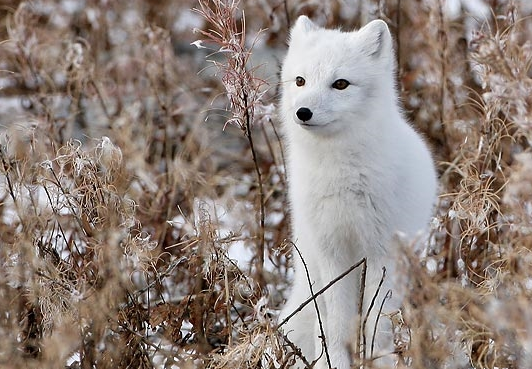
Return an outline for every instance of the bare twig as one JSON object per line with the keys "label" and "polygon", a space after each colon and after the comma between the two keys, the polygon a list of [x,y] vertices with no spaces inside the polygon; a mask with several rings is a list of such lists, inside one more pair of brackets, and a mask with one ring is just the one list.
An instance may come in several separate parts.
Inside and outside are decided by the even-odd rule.
{"label": "bare twig", "polygon": [[[373,296],[369,306],[366,312],[363,320],[362,329],[362,338],[364,349],[365,351],[366,347],[367,339],[365,332],[366,332],[367,322],[369,318],[369,316],[374,306],[375,302],[385,278],[386,273],[386,269],[384,266],[382,269],[382,276],[380,280],[379,284]],[[378,323],[375,323],[375,327],[376,325]]]}
{"label": "bare twig", "polygon": [[288,4],[288,1],[286,0],[283,1],[284,7],[284,11],[286,19],[287,27],[289,30],[291,26],[290,12],[289,14]]}
{"label": "bare twig", "polygon": [[[385,296],[381,302],[377,315],[374,327],[373,328],[373,333],[371,345],[370,355],[373,359],[374,351],[374,347],[376,336],[377,329],[381,314],[384,307],[385,302],[391,298],[392,296],[392,290],[388,290]],[[384,272],[381,280],[382,282],[384,279]],[[379,286],[379,290],[382,284],[382,283]]]}
{"label": "bare twig", "polygon": [[164,271],[158,272],[155,280],[148,284],[144,287],[136,291],[135,297],[137,298],[143,293],[147,291],[155,286],[159,283],[166,277],[172,275],[176,267],[187,259],[185,256],[180,256],[182,257],[176,258],[169,263]]}
{"label": "bare twig", "polygon": [[[226,316],[227,324],[229,332],[232,332],[232,326],[231,309],[231,305],[230,290],[228,274],[227,267],[224,267],[223,273],[224,273],[225,298]],[[228,334],[228,346],[232,346],[232,333]]]}
{"label": "bare twig", "polygon": [[347,269],[347,270],[331,281],[325,286],[307,299],[301,305],[278,324],[278,327],[281,327],[283,325],[296,314],[299,312],[307,305],[335,284],[361,265],[366,263],[366,257]]}
{"label": "bare twig", "polygon": [[89,82],[93,87],[94,88],[99,101],[102,108],[102,110],[104,114],[108,120],[111,120],[111,115],[108,109],[102,92],[100,88],[97,83],[93,80],[95,79],[90,79]]}
{"label": "bare twig", "polygon": [[359,316],[358,322],[357,333],[355,339],[355,347],[359,350],[357,354],[362,356],[360,358],[363,363],[365,359],[365,351],[364,342],[361,342],[363,335],[363,326],[361,318],[363,313],[363,305],[365,289],[366,282],[367,266],[367,261],[364,257],[362,267],[361,276],[361,280],[359,292],[358,309],[358,318]]}
{"label": "bare twig", "polygon": [[312,368],[314,365],[314,361],[311,365],[301,351],[301,349],[290,340],[289,340],[288,336],[283,334],[283,338],[284,340],[288,345],[291,349],[294,354],[295,355],[302,360],[306,368]]}
{"label": "bare twig", "polygon": [[[256,269],[257,278],[261,287],[264,287],[263,273],[265,246],[265,240],[264,236],[265,232],[265,198],[263,186],[262,176],[254,143],[252,136],[251,125],[251,115],[248,108],[245,111],[245,120],[246,128],[244,132],[249,144],[256,174],[259,191],[259,245],[257,254],[258,258],[258,263],[256,264],[257,270]],[[244,92],[244,102],[247,106],[247,96]]]}
{"label": "bare twig", "polygon": [[15,190],[11,179],[9,174],[12,169],[12,167],[5,153],[0,145],[0,155],[2,163],[2,170],[6,179],[9,194],[14,204],[16,211],[20,218],[23,226],[25,229],[24,225],[23,218],[20,214],[19,204],[17,198],[15,194]]}
{"label": "bare twig", "polygon": [[[362,325],[362,339],[364,352],[366,349],[366,345],[367,341],[366,332],[367,322],[370,314],[374,306],[375,302],[385,278],[386,274],[386,269],[384,266],[382,269],[382,276],[380,280],[379,284],[373,296],[369,306],[365,314]],[[377,318],[375,325],[375,330],[378,320],[378,315]]]}
{"label": "bare twig", "polygon": [[[282,141],[277,129],[276,129],[275,125],[271,119],[268,119],[268,121],[272,127],[275,136],[279,145],[280,149],[281,163],[282,163],[283,173],[282,173],[278,170],[279,175],[283,184],[286,184],[286,180],[285,176],[286,170],[286,162],[284,154],[284,150]],[[273,148],[271,151],[272,151],[273,154]],[[264,132],[266,132],[265,129]]]}
{"label": "bare twig", "polygon": [[439,50],[440,50],[439,54],[441,66],[440,89],[440,101],[439,108],[440,122],[444,128],[446,124],[445,99],[447,80],[447,70],[446,66],[447,60],[446,61],[447,53],[447,43],[448,45],[447,33],[445,27],[445,17],[443,11],[443,0],[438,0],[438,16],[439,20],[438,29],[438,35],[441,41]]}
{"label": "bare twig", "polygon": [[[324,330],[320,312],[316,298],[312,299],[314,305],[318,321],[320,333],[320,337],[322,344],[322,352],[325,352],[328,368],[331,368],[330,357],[328,351],[325,332]],[[301,260],[304,267],[309,287],[311,294],[311,296],[315,296],[313,290],[313,284],[308,268],[304,259],[300,251],[294,243],[292,243],[293,248],[296,250]]]}

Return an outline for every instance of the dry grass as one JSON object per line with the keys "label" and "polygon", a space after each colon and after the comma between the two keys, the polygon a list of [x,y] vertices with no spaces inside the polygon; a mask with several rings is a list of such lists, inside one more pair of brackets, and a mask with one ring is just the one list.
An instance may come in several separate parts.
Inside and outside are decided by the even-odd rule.
{"label": "dry grass", "polygon": [[[532,292],[532,118],[531,101],[532,23],[511,1],[491,1],[494,16],[481,28],[465,16],[451,20],[444,14],[443,1],[360,1],[359,9],[345,8],[342,1],[242,1],[223,13],[224,1],[156,1],[63,3],[43,0],[1,6],[0,86],[0,367],[11,368],[198,368],[289,367],[294,360],[272,317],[286,295],[290,261],[287,251],[288,225],[283,158],[273,106],[277,93],[275,78],[276,62],[267,55],[283,50],[288,27],[299,13],[309,14],[324,25],[358,26],[375,15],[387,20],[396,38],[402,98],[409,118],[428,138],[438,160],[442,192],[429,244],[405,248],[404,268],[409,294],[401,315],[395,316],[401,368],[528,368],[532,358],[532,316],[529,309]],[[201,37],[211,38],[203,46],[226,52],[211,56],[189,44]],[[267,71],[255,67],[269,58]],[[215,61],[213,70],[205,61],[205,56]],[[221,16],[227,23],[216,25]]]}

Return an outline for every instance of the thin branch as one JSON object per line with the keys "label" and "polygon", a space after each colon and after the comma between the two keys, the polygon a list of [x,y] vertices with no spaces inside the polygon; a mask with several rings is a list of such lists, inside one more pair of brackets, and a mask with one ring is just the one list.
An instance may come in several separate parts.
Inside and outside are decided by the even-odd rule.
{"label": "thin branch", "polygon": [[[258,256],[257,269],[256,274],[259,281],[259,286],[264,287],[263,274],[265,246],[265,203],[262,176],[254,143],[251,131],[251,121],[250,106],[245,111],[245,125],[246,123],[245,135],[248,141],[252,155],[252,158],[257,178],[259,193],[259,218],[260,216],[259,225],[259,235]],[[244,92],[244,103],[247,107],[247,94]]]}
{"label": "thin branch", "polygon": [[102,110],[104,114],[108,120],[111,120],[111,115],[106,105],[106,103],[101,90],[95,81],[91,78],[89,82],[93,87],[94,88],[99,101],[102,108]]}
{"label": "thin branch", "polygon": [[156,284],[161,283],[163,279],[171,275],[176,267],[180,264],[187,259],[184,255],[180,257],[175,259],[170,262],[164,271],[157,273],[155,280],[148,284],[144,287],[136,291],[135,292],[135,297],[137,298],[143,293],[147,291],[156,285]]}
{"label": "thin branch", "polygon": [[446,61],[447,53],[447,46],[448,44],[447,33],[445,29],[445,19],[442,0],[438,0],[438,18],[439,22],[438,27],[438,34],[440,43],[439,54],[441,70],[440,87],[440,102],[439,111],[441,126],[446,127],[445,104],[446,83],[447,75]]}
{"label": "thin branch", "polygon": [[278,169],[277,171],[281,179],[282,183],[286,186],[286,160],[285,160],[283,144],[280,136],[276,128],[271,119],[268,119],[268,121],[272,127],[275,136],[279,145],[280,151],[281,160],[283,169],[283,173],[281,173]]}
{"label": "thin branch", "polygon": [[288,7],[288,1],[286,0],[283,1],[284,5],[284,11],[286,19],[287,27],[287,29],[290,29],[291,27],[291,22],[290,15]]}
{"label": "thin branch", "polygon": [[[392,290],[388,290],[380,305],[377,317],[375,323],[374,327],[372,340],[371,345],[371,349],[370,354],[373,359],[375,341],[377,328],[378,324],[385,302],[391,298],[392,296]],[[384,279],[384,272],[381,280],[382,282]],[[382,283],[379,286],[380,289],[380,286]]]}
{"label": "thin branch", "polygon": [[398,74],[401,73],[400,67],[401,65],[401,50],[402,52],[401,45],[401,31],[402,27],[401,20],[401,11],[402,7],[401,0],[397,0],[396,15],[396,45],[397,49],[396,54],[396,58],[397,68]]}
{"label": "thin branch", "polygon": [[[363,311],[363,302],[364,298],[366,281],[367,267],[367,258],[363,258],[363,264],[361,274],[361,279],[359,292],[358,311],[358,317],[362,317]],[[358,354],[362,356],[360,358],[364,363],[365,357],[365,342],[360,342],[363,337],[363,330],[362,321],[358,318],[358,329],[357,334],[355,338],[355,347],[359,350]]]}
{"label": "thin branch", "polygon": [[301,349],[290,340],[288,339],[287,335],[283,334],[282,336],[284,340],[292,350],[293,353],[302,360],[306,368],[313,368],[314,364],[314,361],[311,365],[308,361],[301,351]]}
{"label": "thin branch", "polygon": [[[318,321],[319,325],[320,334],[320,338],[322,342],[322,349],[325,353],[328,366],[329,369],[331,368],[330,357],[328,351],[326,340],[326,336],[324,330],[322,321],[316,297],[312,299],[315,308]],[[300,251],[294,243],[291,244],[297,252],[301,260],[304,267],[310,291],[312,296],[318,296],[314,294],[313,289],[312,285],[313,285],[308,268],[304,259]],[[320,356],[321,358],[321,353]]]}
{"label": "thin branch", "polygon": [[[228,274],[227,267],[224,266],[223,272],[224,274],[224,278],[225,298],[226,316],[228,331],[231,332],[233,331],[231,315],[231,302],[230,291]],[[228,333],[228,346],[231,347],[232,345],[232,334]]]}
{"label": "thin branch", "polygon": [[295,310],[282,321],[278,325],[279,328],[283,325],[296,314],[299,312],[307,305],[327,290],[333,285],[342,279],[350,273],[361,265],[366,263],[366,257],[352,266],[344,272],[337,277],[331,281],[325,286],[313,295],[306,300]]}
{"label": "thin branch", "polygon": [[[366,330],[367,322],[372,309],[373,309],[376,299],[379,293],[385,278],[386,274],[386,269],[384,266],[382,269],[382,276],[380,280],[379,284],[373,296],[367,311],[364,317],[362,328],[364,351],[366,348],[366,333],[365,335]],[[379,318],[377,315],[377,318],[374,329],[376,330],[377,323]],[[372,341],[374,341],[374,335]]]}

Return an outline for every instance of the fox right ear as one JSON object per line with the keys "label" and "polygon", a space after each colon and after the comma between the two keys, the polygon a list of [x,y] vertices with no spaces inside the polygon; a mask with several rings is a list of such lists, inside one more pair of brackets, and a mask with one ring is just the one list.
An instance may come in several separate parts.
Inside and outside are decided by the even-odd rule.
{"label": "fox right ear", "polygon": [[388,26],[384,21],[378,19],[372,21],[358,31],[356,33],[357,37],[364,39],[364,47],[361,49],[369,56],[376,56],[381,55],[383,51],[388,52],[391,50],[392,41]]}
{"label": "fox right ear", "polygon": [[291,34],[292,38],[295,34],[306,33],[307,33],[314,30],[317,30],[319,27],[310,20],[307,16],[303,15],[300,15],[291,30]]}

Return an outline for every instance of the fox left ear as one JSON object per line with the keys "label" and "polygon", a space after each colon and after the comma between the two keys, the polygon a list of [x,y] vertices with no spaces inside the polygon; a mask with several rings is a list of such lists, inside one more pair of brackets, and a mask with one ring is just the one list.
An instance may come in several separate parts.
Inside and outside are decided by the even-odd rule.
{"label": "fox left ear", "polygon": [[300,15],[297,20],[293,27],[291,28],[289,40],[289,44],[298,43],[298,41],[305,37],[309,32],[319,29],[319,27],[310,20],[307,16]]}
{"label": "fox left ear", "polygon": [[379,56],[387,52],[391,49],[392,39],[387,24],[381,20],[373,20],[358,31],[357,36],[364,40],[363,44],[362,51],[369,56]]}
{"label": "fox left ear", "polygon": [[292,33],[305,33],[318,29],[319,27],[314,23],[306,16],[304,15],[300,15],[297,20],[292,29]]}

